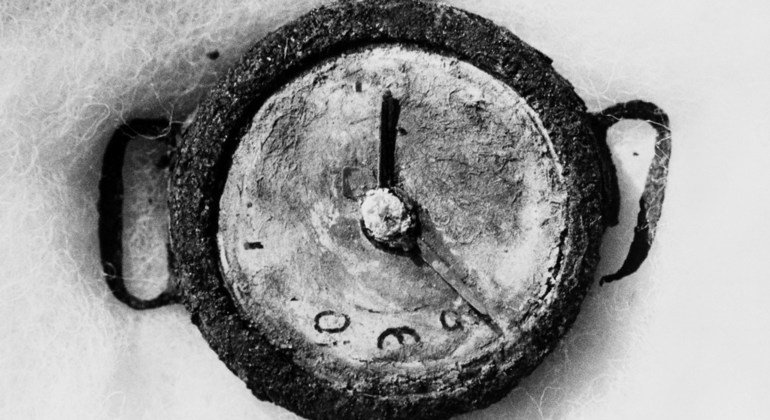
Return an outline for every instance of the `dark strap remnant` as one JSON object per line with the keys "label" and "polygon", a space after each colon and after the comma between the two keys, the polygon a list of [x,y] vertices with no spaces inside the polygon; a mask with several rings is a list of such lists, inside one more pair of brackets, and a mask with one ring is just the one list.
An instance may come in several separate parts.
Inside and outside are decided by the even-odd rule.
{"label": "dark strap remnant", "polygon": [[[595,125],[602,131],[598,134],[606,139],[606,130],[619,121],[625,119],[642,120],[650,124],[656,132],[655,151],[648,173],[644,189],[640,199],[640,208],[632,242],[627,256],[621,268],[615,273],[604,277],[600,280],[600,284],[615,281],[634,273],[641,265],[647,257],[655,236],[657,226],[661,213],[668,173],[668,169],[671,151],[671,134],[668,115],[654,103],[637,100],[612,106],[595,115]],[[615,216],[610,215],[610,223],[617,220]],[[612,205],[617,210],[617,197]]]}
{"label": "dark strap remnant", "polygon": [[[174,134],[180,125],[164,120],[133,120],[116,129],[105,150],[102,171],[102,176],[99,183],[99,198],[97,206],[99,215],[98,230],[102,263],[106,282],[113,295],[121,302],[134,309],[150,309],[178,302],[178,298],[170,278],[168,288],[154,299],[141,299],[131,294],[126,287],[123,275],[123,249],[122,245],[123,227],[123,205],[124,189],[122,173],[127,145],[136,136],[146,136],[156,138],[173,146]],[[173,257],[169,250],[169,258]]]}

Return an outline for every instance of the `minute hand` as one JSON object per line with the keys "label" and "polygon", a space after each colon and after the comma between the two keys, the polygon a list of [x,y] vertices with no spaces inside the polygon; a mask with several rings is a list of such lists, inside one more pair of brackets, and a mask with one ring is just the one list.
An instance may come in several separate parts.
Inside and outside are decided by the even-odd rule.
{"label": "minute hand", "polygon": [[473,290],[465,284],[465,280],[470,274],[463,268],[442,257],[434,250],[432,246],[421,238],[417,238],[417,244],[419,248],[421,257],[427,264],[475,310],[486,317],[490,316],[489,311],[479,295]]}

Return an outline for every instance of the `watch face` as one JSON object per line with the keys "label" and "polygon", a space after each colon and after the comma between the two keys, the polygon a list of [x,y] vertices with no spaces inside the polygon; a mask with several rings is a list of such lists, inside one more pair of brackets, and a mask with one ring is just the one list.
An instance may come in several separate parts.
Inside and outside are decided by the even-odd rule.
{"label": "watch face", "polygon": [[345,2],[317,10],[263,39],[210,93],[176,151],[170,190],[171,245],[178,288],[194,323],[227,366],[257,395],[311,418],[440,418],[493,403],[541,362],[574,320],[595,268],[602,231],[602,181],[598,150],[582,103],[567,82],[555,73],[548,59],[493,23],[451,7],[412,1]]}
{"label": "watch face", "polygon": [[[352,50],[316,65],[277,90],[259,109],[235,152],[220,203],[218,242],[224,280],[241,310],[267,337],[275,347],[293,349],[295,361],[335,385],[369,393],[390,389],[403,393],[417,380],[423,392],[463,386],[458,367],[493,358],[499,359],[499,368],[506,369],[505,354],[514,350],[531,312],[556,276],[567,203],[550,142],[538,116],[513,89],[467,62],[446,56],[396,44]],[[398,103],[392,183],[414,206],[420,229],[412,235],[419,245],[409,250],[383,248],[366,235],[364,221],[367,198],[378,191],[383,95],[386,91]],[[459,292],[430,258],[436,258],[459,273]]]}

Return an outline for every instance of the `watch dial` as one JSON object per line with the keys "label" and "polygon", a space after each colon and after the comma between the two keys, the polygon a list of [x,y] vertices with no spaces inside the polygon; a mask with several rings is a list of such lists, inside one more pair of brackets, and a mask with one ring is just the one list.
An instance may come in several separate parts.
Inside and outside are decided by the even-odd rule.
{"label": "watch dial", "polygon": [[[395,388],[399,393],[437,390],[464,381],[459,368],[494,357],[502,368],[522,333],[531,329],[530,315],[544,304],[559,269],[567,203],[553,149],[537,115],[514,90],[480,69],[451,57],[406,46],[392,45],[357,49],[316,65],[274,92],[258,111],[235,153],[220,203],[218,242],[223,277],[240,309],[276,347],[293,349],[295,362],[337,386],[375,393]],[[431,246],[420,259],[411,252],[381,248],[362,229],[362,204],[368,191],[377,189],[385,92],[398,102],[392,184],[418,209],[420,222],[418,236]],[[425,254],[431,253],[465,275],[456,276],[484,307],[483,312],[447,280]],[[415,378],[426,379],[419,390],[409,389]]]}

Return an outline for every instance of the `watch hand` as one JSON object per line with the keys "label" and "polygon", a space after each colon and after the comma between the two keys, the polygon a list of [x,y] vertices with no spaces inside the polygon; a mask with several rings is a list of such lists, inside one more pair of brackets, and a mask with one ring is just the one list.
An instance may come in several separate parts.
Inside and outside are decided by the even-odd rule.
{"label": "watch hand", "polygon": [[[461,265],[451,263],[451,259],[441,257],[430,244],[421,238],[407,237],[395,227],[400,227],[404,230],[410,230],[403,227],[402,222],[408,217],[408,213],[401,214],[397,217],[388,214],[398,207],[397,202],[403,203],[403,197],[390,197],[393,193],[392,187],[395,183],[395,152],[400,104],[387,89],[382,96],[378,182],[380,191],[370,190],[362,205],[363,219],[362,225],[371,238],[380,244],[385,243],[392,247],[400,247],[408,253],[413,244],[417,246],[413,251],[420,250],[416,254],[438,274],[440,278],[452,288],[490,327],[497,335],[503,335],[502,330],[491,317],[488,309],[479,295],[464,283],[469,274]],[[389,219],[391,223],[379,223]]]}
{"label": "watch hand", "polygon": [[432,268],[451,288],[455,290],[462,299],[472,307],[493,330],[497,335],[503,335],[502,330],[492,318],[490,312],[477,292],[476,292],[466,285],[464,281],[469,275],[468,271],[457,264],[453,264],[450,260],[439,255],[431,245],[421,238],[417,238],[416,241],[418,246],[420,258]]}
{"label": "watch hand", "polygon": [[396,143],[398,118],[400,113],[400,106],[398,100],[393,97],[391,91],[387,90],[383,93],[381,109],[380,139],[379,156],[379,166],[376,180],[372,184],[365,170],[355,167],[344,167],[342,173],[342,193],[344,197],[355,200],[363,196],[366,191],[376,187],[388,188],[395,184],[395,147]]}
{"label": "watch hand", "polygon": [[386,188],[391,187],[395,182],[395,151],[398,119],[400,111],[399,101],[394,98],[389,90],[386,90],[382,98],[380,133],[379,168],[378,175],[379,188]]}

